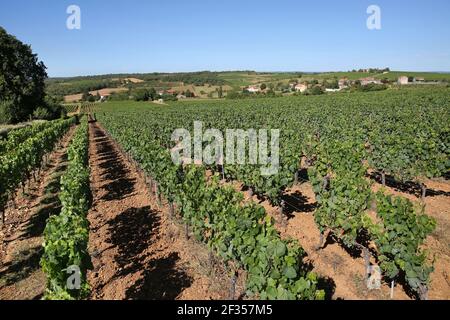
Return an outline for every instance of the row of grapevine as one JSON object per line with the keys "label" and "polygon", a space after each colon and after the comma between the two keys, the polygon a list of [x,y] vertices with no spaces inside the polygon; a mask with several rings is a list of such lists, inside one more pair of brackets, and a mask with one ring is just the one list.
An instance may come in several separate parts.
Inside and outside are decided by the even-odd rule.
{"label": "row of grapevine", "polygon": [[46,129],[54,124],[51,122],[43,122],[45,123],[40,123],[30,126],[18,129],[12,130],[8,133],[7,138],[0,140],[0,155],[4,154],[15,149],[18,145],[22,143],[29,138]]}
{"label": "row of grapevine", "polygon": [[81,105],[76,104],[73,104],[69,105],[63,105],[63,106],[65,110],[68,114],[75,113],[79,110],[80,106]]}
{"label": "row of grapevine", "polygon": [[88,102],[84,102],[82,103],[74,104],[70,104],[64,105],[64,107],[65,111],[69,114],[76,113],[87,114],[92,112],[98,107],[99,103]]}
{"label": "row of grapevine", "polygon": [[[88,251],[89,227],[87,216],[91,201],[89,179],[90,172],[88,162],[89,137],[87,120],[85,119],[77,130],[68,149],[68,157],[69,163],[67,169],[61,178],[61,190],[59,196],[62,206],[60,214],[49,218],[44,231],[44,253],[41,259],[41,265],[47,277],[47,288],[44,299],[68,300],[85,298],[89,293],[89,286],[86,278],[87,270],[91,268],[91,263]],[[69,280],[70,276],[73,276],[73,280]]]}
{"label": "row of grapevine", "polygon": [[375,242],[381,269],[387,278],[393,281],[400,279],[404,277],[408,286],[422,299],[427,299],[429,280],[434,267],[429,264],[427,254],[420,247],[426,238],[435,229],[436,225],[436,221],[422,212],[419,214],[410,201],[404,198],[398,197],[393,197],[380,192],[376,194],[377,212],[378,221],[373,221],[366,215],[364,226],[368,231],[369,236]]}
{"label": "row of grapevine", "polygon": [[324,292],[318,289],[318,280],[316,275],[308,271],[302,261],[304,252],[297,242],[290,240],[281,240],[272,220],[261,207],[253,203],[244,204],[242,195],[231,188],[221,187],[216,177],[209,182],[206,178],[205,168],[193,166],[184,167],[173,165],[169,151],[160,145],[158,140],[153,140],[147,133],[145,125],[136,121],[123,124],[120,117],[112,116],[104,116],[101,120],[111,134],[140,165],[147,174],[157,181],[158,190],[165,195],[169,202],[175,203],[179,210],[178,214],[192,229],[197,239],[205,243],[226,262],[230,262],[238,268],[242,268],[248,272],[247,287],[247,294],[256,296],[262,299],[324,299]]}
{"label": "row of grapevine", "polygon": [[4,212],[5,207],[9,199],[14,196],[18,187],[30,178],[33,171],[39,169],[43,163],[44,155],[53,150],[55,145],[75,122],[74,117],[66,120],[53,121],[49,127],[32,136],[23,142],[19,144],[12,150],[0,156],[0,212],[2,212],[3,220],[5,219]]}

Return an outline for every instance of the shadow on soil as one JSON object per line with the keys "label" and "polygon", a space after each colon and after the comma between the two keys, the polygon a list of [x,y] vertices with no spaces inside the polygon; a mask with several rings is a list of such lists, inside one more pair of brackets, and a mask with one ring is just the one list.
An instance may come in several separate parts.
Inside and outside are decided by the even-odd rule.
{"label": "shadow on soil", "polygon": [[[412,181],[408,181],[402,182],[395,180],[393,176],[386,175],[386,186],[394,189],[398,191],[410,194],[420,198],[422,193],[421,185]],[[446,192],[441,190],[437,190],[426,188],[426,197],[445,196],[450,196],[450,192]],[[381,173],[373,173],[368,176],[381,185],[382,183]],[[444,179],[448,180],[448,176]]]}
{"label": "shadow on soil", "polygon": [[23,232],[20,239],[28,239],[36,237],[41,236],[45,228],[47,220],[50,216],[59,214],[61,210],[61,203],[59,198],[60,184],[60,180],[62,173],[66,170],[67,166],[65,164],[61,164],[57,169],[55,173],[45,187],[44,191],[45,195],[40,202],[37,207],[38,208],[35,214],[31,216],[31,217],[23,227]]}
{"label": "shadow on soil", "polygon": [[177,253],[173,252],[169,256],[162,258],[153,260],[147,264],[142,278],[137,281],[132,287],[127,290],[126,295],[128,299],[139,300],[174,300],[183,290],[191,285],[192,279],[182,270],[176,268],[177,261],[180,259]]}
{"label": "shadow on soil", "polygon": [[[325,300],[330,300],[333,298],[335,291],[336,287],[335,282],[332,278],[328,277],[323,277],[318,275],[317,280],[317,289],[319,290],[323,290],[325,294]],[[301,265],[300,271],[305,274],[313,271],[314,265],[310,262],[306,262],[304,259],[306,258],[307,254],[305,253],[303,257],[303,261],[302,267]]]}
{"label": "shadow on soil", "polygon": [[39,262],[44,249],[41,246],[36,247],[24,250],[18,253],[13,262],[4,265],[4,270],[0,272],[0,287],[8,286],[18,282],[26,278],[32,274],[32,273],[40,268]]}
{"label": "shadow on soil", "polygon": [[176,269],[176,265],[179,258],[176,253],[172,253],[168,256],[160,258],[148,260],[148,255],[153,253],[146,251],[150,244],[158,236],[160,223],[158,215],[148,207],[141,208],[132,208],[125,211],[108,223],[111,236],[110,243],[118,248],[118,253],[114,259],[118,265],[120,270],[114,275],[113,279],[126,276],[144,270],[137,281],[126,292],[126,299],[143,300],[175,299],[185,288],[190,286],[191,280],[187,274],[181,270]]}
{"label": "shadow on soil", "polygon": [[96,143],[98,144],[98,154],[102,163],[99,165],[102,170],[102,178],[111,181],[102,187],[108,193],[100,200],[118,200],[123,199],[133,193],[136,179],[131,179],[126,176],[130,173],[129,171],[120,159],[120,156],[108,138],[104,134],[101,130],[94,131]]}
{"label": "shadow on soil", "polygon": [[308,203],[310,200],[299,191],[294,192],[296,193],[290,194],[286,194],[282,196],[282,200],[284,200],[286,204],[283,212],[289,219],[293,218],[295,212],[310,213],[316,209],[317,205],[316,203]]}

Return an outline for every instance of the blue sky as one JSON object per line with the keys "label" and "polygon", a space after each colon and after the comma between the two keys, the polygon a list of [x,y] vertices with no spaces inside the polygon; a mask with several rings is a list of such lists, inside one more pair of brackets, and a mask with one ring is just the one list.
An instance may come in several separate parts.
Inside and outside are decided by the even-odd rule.
{"label": "blue sky", "polygon": [[[396,70],[435,71],[450,71],[450,0],[348,0],[344,1],[262,0],[229,0],[225,1],[201,0],[107,0],[14,0],[0,2],[0,25],[24,42],[29,43],[46,65],[50,76],[66,76],[111,73],[148,72],[166,72],[212,70],[303,71],[334,71],[368,67],[390,67]],[[70,30],[66,29],[67,7],[73,3],[81,8],[82,30]],[[367,30],[367,7],[374,4],[381,8],[382,30]]]}

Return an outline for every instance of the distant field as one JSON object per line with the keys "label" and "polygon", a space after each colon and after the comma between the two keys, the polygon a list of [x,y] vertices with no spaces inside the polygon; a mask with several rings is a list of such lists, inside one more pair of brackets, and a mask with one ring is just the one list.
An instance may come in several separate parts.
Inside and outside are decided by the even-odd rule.
{"label": "distant field", "polygon": [[[98,91],[101,97],[102,96],[109,95],[112,93],[123,92],[125,92],[129,90],[126,88],[106,88],[104,89],[97,90],[93,91],[89,91],[91,95],[96,95]],[[64,97],[64,99],[66,103],[70,103],[77,102],[82,99],[82,94],[80,93],[81,94],[69,95]]]}
{"label": "distant field", "polygon": [[385,73],[377,73],[355,72],[344,72],[322,73],[313,76],[317,79],[338,78],[343,78],[345,77],[351,80],[356,80],[367,77],[373,77],[379,79],[387,79],[391,81],[396,81],[400,76],[417,77],[421,77],[425,78],[425,81],[440,81],[450,79],[450,74],[433,73],[423,72],[411,72],[395,71]]}
{"label": "distant field", "polygon": [[394,71],[387,74],[384,74],[376,76],[378,78],[386,78],[392,81],[397,80],[399,76],[418,77],[422,77],[427,81],[435,81],[450,80],[450,74],[440,73],[417,72],[408,72]]}
{"label": "distant field", "polygon": [[96,95],[98,90],[101,96],[116,92],[123,92],[130,88],[134,90],[155,88],[157,90],[166,90],[171,89],[180,93],[189,90],[198,97],[207,98],[208,94],[217,90],[221,85],[224,92],[232,90],[238,90],[251,85],[287,83],[291,80],[303,81],[347,78],[351,80],[356,80],[367,77],[373,77],[379,79],[387,79],[395,82],[400,76],[417,77],[422,77],[427,81],[437,81],[450,80],[450,74],[421,72],[410,72],[394,71],[386,73],[351,72],[306,73],[296,72],[285,72],[267,73],[248,71],[229,72],[172,74],[122,75],[109,75],[83,78],[83,77],[56,79],[49,79],[47,91],[53,95],[61,95],[65,97],[65,102],[70,103],[75,102],[81,99],[81,92],[88,90],[91,94]]}
{"label": "distant field", "polygon": [[259,73],[235,72],[229,72],[219,74],[219,77],[228,82],[233,86],[237,86],[242,87],[264,82],[272,82],[292,79],[297,77],[295,73]]}

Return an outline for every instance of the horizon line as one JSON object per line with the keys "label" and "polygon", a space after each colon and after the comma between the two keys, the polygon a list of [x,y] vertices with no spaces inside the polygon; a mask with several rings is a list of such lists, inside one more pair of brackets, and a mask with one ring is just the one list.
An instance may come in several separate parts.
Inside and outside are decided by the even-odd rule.
{"label": "horizon line", "polygon": [[[108,76],[129,75],[137,75],[160,74],[185,74],[206,72],[217,73],[247,72],[266,73],[275,73],[288,74],[293,73],[317,74],[336,73],[351,73],[350,69],[346,71],[341,70],[333,71],[329,70],[325,71],[304,71],[298,70],[288,71],[272,70],[274,71],[266,70],[263,71],[259,70],[241,69],[243,70],[208,70],[186,71],[162,71],[140,72],[126,72],[90,74],[86,74],[58,76],[48,76],[48,79],[62,79],[69,78],[92,77]],[[394,72],[415,73],[413,72],[422,73],[429,73],[450,74],[450,71],[434,71],[412,70],[391,70],[388,72]],[[359,69],[372,69],[370,68],[360,68],[356,69],[357,73]]]}

